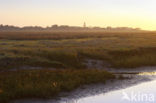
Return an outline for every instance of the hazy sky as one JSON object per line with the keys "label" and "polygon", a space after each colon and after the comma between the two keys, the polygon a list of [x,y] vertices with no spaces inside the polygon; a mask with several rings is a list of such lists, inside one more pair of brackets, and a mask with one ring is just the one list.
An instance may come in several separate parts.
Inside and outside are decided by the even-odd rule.
{"label": "hazy sky", "polygon": [[103,27],[110,26],[116,27],[117,26],[138,27],[145,29],[156,30],[156,0],[0,0],[0,24],[5,24],[21,26],[29,25],[50,26],[53,24],[57,24],[62,25],[60,24],[69,25],[82,26],[82,25],[84,21],[86,22],[88,26],[99,26]]}

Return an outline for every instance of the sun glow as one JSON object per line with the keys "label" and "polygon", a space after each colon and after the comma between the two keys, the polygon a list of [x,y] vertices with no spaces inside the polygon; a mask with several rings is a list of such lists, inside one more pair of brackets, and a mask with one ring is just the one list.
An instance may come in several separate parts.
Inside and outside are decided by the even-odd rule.
{"label": "sun glow", "polygon": [[83,26],[82,25],[82,24],[85,20],[87,22],[88,26],[98,26],[105,27],[109,26],[116,27],[138,27],[147,30],[156,30],[156,15],[155,11],[156,9],[156,5],[155,7],[156,1],[154,0],[140,0],[142,1],[134,0],[102,0],[70,0],[29,0],[21,2],[20,0],[6,0],[1,2],[0,7],[0,11],[1,23],[4,24],[22,26],[32,25],[32,26],[36,25],[41,26],[50,26],[54,24],[63,25]]}

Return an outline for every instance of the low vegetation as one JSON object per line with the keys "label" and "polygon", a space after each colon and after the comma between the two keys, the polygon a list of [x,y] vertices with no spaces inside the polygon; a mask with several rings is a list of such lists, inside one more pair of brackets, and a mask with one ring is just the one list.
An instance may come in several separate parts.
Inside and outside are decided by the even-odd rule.
{"label": "low vegetation", "polygon": [[[151,37],[150,38],[154,36],[155,38],[156,33],[154,32],[125,32],[127,31],[123,32],[101,32],[103,31],[99,32],[95,32],[97,31],[93,32],[94,31],[88,32],[90,31],[83,32],[79,31],[81,32],[76,31],[78,32],[63,32],[65,31],[59,32],[54,32],[48,31],[50,32],[28,32],[30,31],[26,32],[19,31],[15,32],[11,31],[12,32],[4,32],[6,31],[2,32],[1,30],[0,35],[0,39],[11,40],[56,40],[73,39],[78,39],[95,38],[121,38],[134,37],[132,38],[136,37],[140,37],[144,36],[145,38],[147,37]],[[149,35],[150,33],[150,36]]]}
{"label": "low vegetation", "polygon": [[[106,80],[114,79],[115,76],[105,71],[101,70],[85,69],[87,68],[84,62],[87,59],[91,59],[103,61],[104,65],[108,65],[115,68],[132,68],[144,66],[156,66],[156,33],[152,32],[88,32],[27,32],[0,32],[0,102],[4,103],[14,99],[27,98],[44,98],[55,97],[59,93],[63,91],[70,91],[76,88],[86,84],[97,83],[105,83]],[[29,67],[39,67],[43,69],[37,70],[31,70],[30,71]],[[19,70],[23,67],[29,70]],[[52,70],[46,70],[50,68]]]}
{"label": "low vegetation", "polygon": [[78,69],[82,68],[86,68],[84,64],[84,59],[88,58],[91,59],[98,59],[108,63],[113,67],[118,68],[133,68],[143,66],[156,66],[156,33],[152,32],[121,32],[65,32],[52,32],[54,33],[48,32],[0,32],[0,65],[1,65],[0,69],[6,70],[9,69],[18,68],[26,66],[36,67],[53,68],[74,68]]}
{"label": "low vegetation", "polygon": [[67,70],[57,70],[53,71],[47,70],[40,70],[22,71],[6,72],[0,73],[0,103],[4,103],[14,99],[29,98],[51,98],[57,96],[59,92],[65,91],[67,92],[72,90],[76,88],[86,84],[97,83],[104,83],[107,81],[105,80],[110,80],[115,79],[115,76],[112,74],[105,71],[91,70],[75,70],[69,69]]}

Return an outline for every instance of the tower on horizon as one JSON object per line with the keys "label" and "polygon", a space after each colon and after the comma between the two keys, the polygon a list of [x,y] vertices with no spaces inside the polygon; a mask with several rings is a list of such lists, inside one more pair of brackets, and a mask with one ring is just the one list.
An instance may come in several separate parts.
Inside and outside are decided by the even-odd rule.
{"label": "tower on horizon", "polygon": [[84,22],[83,27],[86,28],[86,22]]}

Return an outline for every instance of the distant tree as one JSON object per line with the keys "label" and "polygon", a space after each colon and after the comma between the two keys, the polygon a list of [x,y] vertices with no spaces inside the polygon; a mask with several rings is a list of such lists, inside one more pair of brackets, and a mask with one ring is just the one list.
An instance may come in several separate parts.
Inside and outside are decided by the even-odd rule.
{"label": "distant tree", "polygon": [[58,25],[56,24],[51,26],[53,27],[51,28],[58,28]]}

